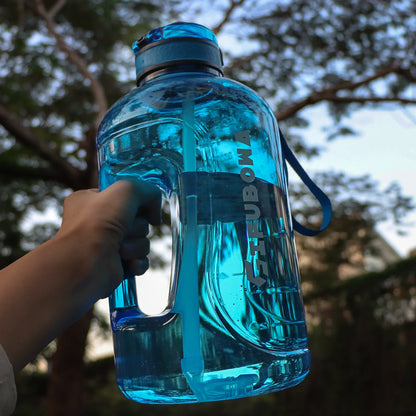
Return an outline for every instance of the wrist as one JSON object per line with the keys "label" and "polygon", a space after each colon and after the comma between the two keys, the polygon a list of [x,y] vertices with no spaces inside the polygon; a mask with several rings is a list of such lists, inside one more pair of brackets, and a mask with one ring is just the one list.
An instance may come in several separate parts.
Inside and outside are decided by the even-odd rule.
{"label": "wrist", "polygon": [[79,298],[83,298],[88,304],[90,308],[98,299],[107,297],[115,288],[123,273],[119,253],[119,245],[118,238],[103,231],[101,227],[94,226],[94,221],[90,224],[69,230],[65,229],[61,229],[51,241],[59,247],[59,252],[65,253],[66,258],[61,260],[71,271],[68,276],[71,280],[72,296]]}
{"label": "wrist", "polygon": [[75,239],[69,236],[57,235],[1,271],[0,288],[0,315],[14,318],[0,320],[0,342],[8,354],[15,371],[19,370],[63,330],[89,309],[95,301],[88,291],[82,288],[86,283],[88,274],[91,269],[90,259],[86,251]]}

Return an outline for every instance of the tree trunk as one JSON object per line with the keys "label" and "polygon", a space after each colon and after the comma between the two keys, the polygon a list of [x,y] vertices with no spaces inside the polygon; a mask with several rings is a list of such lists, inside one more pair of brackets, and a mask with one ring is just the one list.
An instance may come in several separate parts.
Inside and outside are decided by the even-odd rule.
{"label": "tree trunk", "polygon": [[77,416],[81,414],[83,397],[83,382],[84,356],[87,342],[87,338],[93,313],[93,308],[90,311],[71,326],[57,338],[57,349],[52,359],[52,370],[49,379],[46,408],[45,416]]}

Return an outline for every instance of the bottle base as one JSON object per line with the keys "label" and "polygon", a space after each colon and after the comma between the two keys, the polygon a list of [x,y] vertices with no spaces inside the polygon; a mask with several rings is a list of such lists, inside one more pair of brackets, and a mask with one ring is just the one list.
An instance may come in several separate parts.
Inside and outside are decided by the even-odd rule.
{"label": "bottle base", "polygon": [[119,388],[128,399],[147,404],[180,404],[226,400],[242,398],[275,392],[292,387],[300,383],[308,374],[310,366],[310,354],[308,349],[303,349],[286,354],[280,354],[274,357],[273,361],[268,363],[260,363],[237,368],[209,372],[205,372],[199,375],[187,375],[179,374],[168,377],[146,376],[138,378],[118,380]]}

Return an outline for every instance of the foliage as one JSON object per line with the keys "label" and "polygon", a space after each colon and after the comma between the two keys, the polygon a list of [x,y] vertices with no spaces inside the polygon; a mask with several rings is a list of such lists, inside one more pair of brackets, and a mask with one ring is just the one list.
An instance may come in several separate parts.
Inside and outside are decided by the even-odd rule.
{"label": "foliage", "polygon": [[[96,170],[94,136],[97,105],[91,92],[91,83],[79,69],[70,55],[57,46],[57,41],[36,11],[35,2],[17,2],[10,0],[1,3],[0,12],[4,19],[2,25],[0,65],[2,74],[0,111],[4,129],[0,129],[0,174],[4,198],[11,199],[1,204],[0,215],[9,221],[2,228],[1,240],[2,254],[12,250],[16,253],[2,261],[3,265],[23,254],[24,235],[19,235],[19,227],[32,210],[43,211],[49,204],[60,208],[68,188],[76,189],[93,185]],[[158,23],[156,12],[158,6],[156,2],[107,1],[96,2],[72,1],[56,12],[56,30],[69,48],[77,51],[77,56],[85,63],[94,79],[98,79],[108,101],[113,102],[131,87],[126,85],[133,77],[126,77],[127,65],[131,70],[131,62],[119,58],[118,52],[123,51],[140,32],[147,30]],[[53,230],[48,227],[38,241],[48,238]],[[48,2],[47,7],[51,7],[54,2]]]}
{"label": "foliage", "polygon": [[[295,116],[289,123],[307,123],[298,112],[306,107],[323,101],[327,103],[329,112],[336,124],[353,112],[364,106],[393,102],[406,104],[412,102],[408,87],[415,82],[414,59],[416,55],[413,4],[412,0],[392,1],[364,1],[317,0],[312,2],[303,0],[264,2],[260,8],[257,1],[249,2],[241,20],[246,30],[237,32],[241,41],[247,40],[256,45],[236,59],[232,59],[229,72],[248,83],[276,106],[278,119],[283,120]],[[337,133],[350,135],[354,129],[343,127]]]}

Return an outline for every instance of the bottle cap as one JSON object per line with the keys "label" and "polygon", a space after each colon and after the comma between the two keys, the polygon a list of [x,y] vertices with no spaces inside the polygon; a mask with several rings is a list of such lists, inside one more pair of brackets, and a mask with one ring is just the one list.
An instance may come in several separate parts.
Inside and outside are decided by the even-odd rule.
{"label": "bottle cap", "polygon": [[218,46],[215,35],[207,28],[198,24],[182,22],[177,22],[166,26],[152,30],[133,43],[133,50],[135,54],[136,71],[138,84],[145,77],[153,72],[171,68],[178,65],[203,65],[218,71],[223,75],[223,63],[222,54]]}

